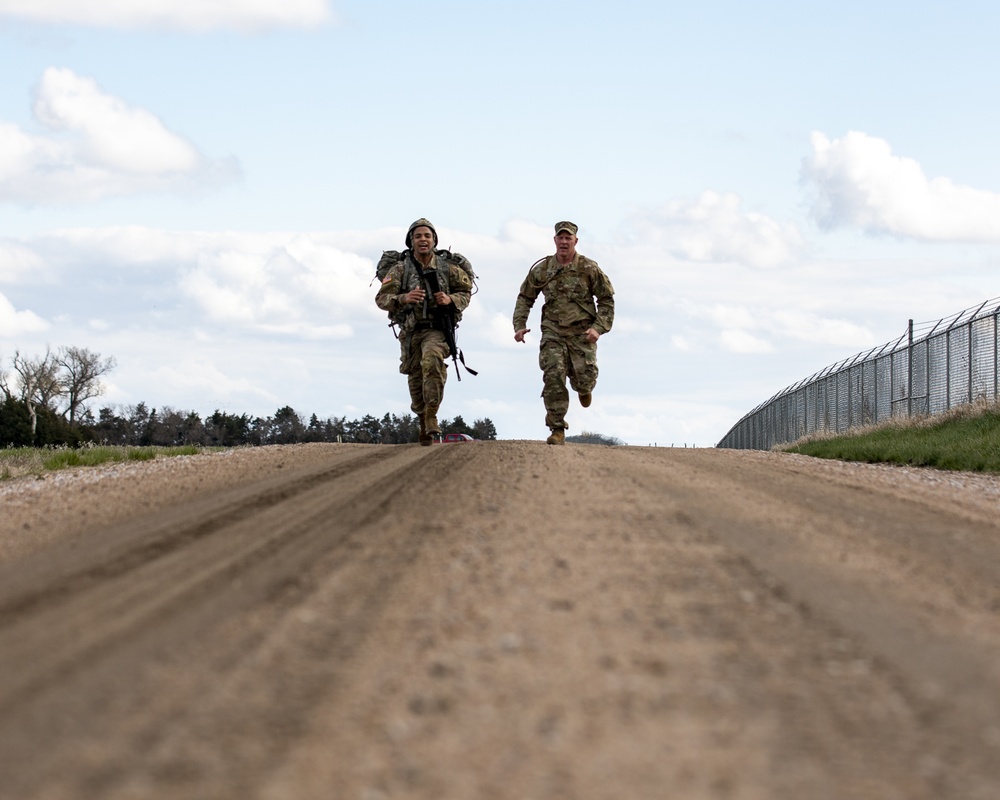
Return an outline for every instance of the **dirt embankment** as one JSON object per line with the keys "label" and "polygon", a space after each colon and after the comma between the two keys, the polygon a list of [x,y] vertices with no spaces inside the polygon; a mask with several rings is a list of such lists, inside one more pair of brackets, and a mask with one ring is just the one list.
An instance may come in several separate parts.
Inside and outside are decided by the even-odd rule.
{"label": "dirt embankment", "polygon": [[704,798],[928,800],[1000,797],[1000,482],[997,478],[834,463],[770,453],[488,442],[430,448],[324,445],[261,449],[75,472],[0,485],[0,798],[40,798],[427,798]]}

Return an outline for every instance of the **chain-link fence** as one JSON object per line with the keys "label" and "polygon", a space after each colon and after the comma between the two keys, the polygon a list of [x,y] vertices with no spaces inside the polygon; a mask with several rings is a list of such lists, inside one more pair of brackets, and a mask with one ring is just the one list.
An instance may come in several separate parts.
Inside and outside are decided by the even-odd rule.
{"label": "chain-link fence", "polygon": [[899,417],[936,414],[975,400],[998,398],[998,320],[1000,299],[995,299],[936,322],[916,325],[910,320],[907,331],[900,338],[836,363],[780,392],[744,416],[719,442],[717,447],[763,450],[819,432],[837,433]]}

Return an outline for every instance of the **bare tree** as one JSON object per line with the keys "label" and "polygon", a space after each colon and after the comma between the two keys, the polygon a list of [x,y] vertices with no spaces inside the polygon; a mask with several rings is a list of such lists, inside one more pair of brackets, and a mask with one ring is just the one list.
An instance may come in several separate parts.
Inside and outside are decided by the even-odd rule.
{"label": "bare tree", "polygon": [[3,367],[2,362],[0,362],[0,390],[3,394],[4,399],[13,399],[13,392],[8,382],[8,373]]}
{"label": "bare tree", "polygon": [[66,398],[67,406],[63,416],[67,416],[71,425],[75,423],[77,415],[85,402],[103,394],[104,389],[100,378],[115,368],[117,363],[113,355],[102,360],[100,354],[92,352],[85,348],[69,346],[60,348],[54,360],[61,370],[59,377],[61,392]]}
{"label": "bare tree", "polygon": [[37,432],[37,410],[39,406],[50,407],[51,402],[62,393],[58,372],[59,366],[48,347],[44,356],[29,358],[22,355],[16,350],[12,362],[13,371],[17,374],[20,387],[20,398],[25,404],[29,413],[32,438]]}

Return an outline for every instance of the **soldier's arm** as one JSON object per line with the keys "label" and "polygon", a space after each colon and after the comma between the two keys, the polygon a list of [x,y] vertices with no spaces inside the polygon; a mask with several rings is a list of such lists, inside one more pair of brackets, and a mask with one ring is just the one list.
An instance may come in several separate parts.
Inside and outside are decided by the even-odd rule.
{"label": "soldier's arm", "polygon": [[539,291],[537,282],[532,279],[533,270],[531,270],[521,285],[516,302],[512,320],[515,334],[522,331],[527,331],[527,321],[531,310],[537,298]]}
{"label": "soldier's arm", "polygon": [[468,274],[460,266],[452,265],[449,271],[449,287],[451,290],[447,296],[458,312],[462,312],[467,308],[471,300],[472,282]]}
{"label": "soldier's arm", "polygon": [[597,317],[592,326],[599,334],[603,334],[611,330],[613,324],[615,311],[614,296],[614,290],[610,281],[600,268],[595,265],[595,274],[592,286],[594,296],[596,300]]}
{"label": "soldier's arm", "polygon": [[395,313],[410,303],[422,301],[422,296],[418,298],[410,297],[420,289],[409,293],[401,293],[401,286],[403,270],[402,265],[397,265],[392,268],[383,281],[376,296],[375,301],[378,307],[390,313]]}

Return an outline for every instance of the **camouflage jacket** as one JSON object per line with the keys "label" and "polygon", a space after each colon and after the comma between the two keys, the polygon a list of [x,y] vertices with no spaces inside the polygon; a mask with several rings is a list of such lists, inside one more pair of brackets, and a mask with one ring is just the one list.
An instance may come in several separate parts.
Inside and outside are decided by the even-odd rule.
{"label": "camouflage jacket", "polygon": [[[411,328],[418,323],[432,321],[435,304],[432,297],[428,297],[425,304],[406,304],[403,299],[404,295],[421,284],[420,274],[417,264],[407,252],[405,259],[393,266],[383,279],[375,299],[377,306],[400,320],[404,330]],[[467,272],[456,263],[440,255],[434,255],[434,264],[440,288],[451,297],[457,319],[468,306],[471,298],[472,281]]]}
{"label": "camouflage jacket", "polygon": [[513,324],[515,332],[526,328],[530,311],[540,293],[545,297],[541,320],[542,337],[572,335],[592,326],[600,335],[608,332],[612,327],[614,315],[614,290],[610,281],[595,261],[577,253],[569,264],[561,266],[554,255],[548,256],[532,266],[520,288],[513,315]]}

